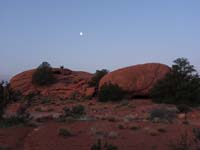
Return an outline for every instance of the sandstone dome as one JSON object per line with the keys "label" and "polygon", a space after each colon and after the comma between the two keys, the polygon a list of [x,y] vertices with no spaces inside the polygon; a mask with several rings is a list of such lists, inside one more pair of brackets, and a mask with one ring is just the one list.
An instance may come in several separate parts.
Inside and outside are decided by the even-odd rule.
{"label": "sandstone dome", "polygon": [[36,69],[29,70],[18,74],[12,78],[11,77],[10,84],[11,88],[16,92],[18,91],[24,95],[27,95],[31,93],[39,93],[44,96],[58,97],[63,98],[68,98],[75,93],[76,93],[80,96],[91,96],[86,94],[92,94],[92,90],[91,87],[89,87],[88,83],[93,75],[89,73],[81,71],[74,71],[67,69],[54,68],[53,71],[54,75],[56,79],[56,83],[55,83],[51,85],[39,87],[32,84],[32,76],[35,70]]}
{"label": "sandstone dome", "polygon": [[148,96],[149,92],[150,89],[154,86],[157,81],[163,78],[166,74],[170,72],[170,67],[167,66],[167,65],[156,63],[146,63],[148,64],[143,64],[132,66],[127,67],[116,70],[109,73],[103,77],[100,81],[99,88],[103,87],[101,86],[107,83],[117,84],[119,86],[125,91],[131,94],[131,95],[142,96]]}

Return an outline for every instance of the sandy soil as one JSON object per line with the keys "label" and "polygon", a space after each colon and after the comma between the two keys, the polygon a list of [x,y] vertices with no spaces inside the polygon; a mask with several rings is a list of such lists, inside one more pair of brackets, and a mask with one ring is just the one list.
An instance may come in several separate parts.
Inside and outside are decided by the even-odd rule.
{"label": "sandy soil", "polygon": [[[165,105],[155,104],[148,100],[134,100],[129,102],[113,103],[99,103],[94,100],[81,102],[61,100],[43,104],[36,102],[27,110],[33,114],[35,118],[45,116],[62,113],[62,108],[66,106],[71,107],[78,104],[83,104],[86,108],[86,116],[93,119],[86,119],[74,121],[58,122],[54,120],[49,120],[40,124],[36,127],[15,127],[4,129],[0,129],[0,146],[7,146],[12,150],[86,150],[90,150],[91,146],[99,139],[102,139],[103,143],[107,142],[117,146],[119,150],[169,150],[169,144],[173,141],[177,141],[181,134],[188,132],[191,140],[192,136],[192,129],[200,126],[200,112],[197,108],[188,114],[189,125],[182,124],[183,119],[178,118],[172,123],[152,123],[152,121],[148,120],[149,111],[153,109],[165,106],[172,108],[175,106],[170,105]],[[72,135],[68,137],[59,136],[59,129],[62,128],[68,129]],[[38,107],[41,111],[36,111]]]}

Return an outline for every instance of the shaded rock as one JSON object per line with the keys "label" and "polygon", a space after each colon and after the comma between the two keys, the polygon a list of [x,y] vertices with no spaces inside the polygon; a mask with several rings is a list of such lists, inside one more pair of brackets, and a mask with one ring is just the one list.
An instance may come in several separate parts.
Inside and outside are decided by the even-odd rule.
{"label": "shaded rock", "polygon": [[145,96],[149,94],[150,89],[154,86],[157,81],[161,79],[169,72],[170,72],[170,68],[167,66],[163,64],[153,63],[149,63],[147,64],[137,65],[119,69],[109,73],[103,77],[100,81],[99,88],[100,88],[106,83],[110,83],[119,85],[124,91],[128,92],[133,95],[141,96]]}

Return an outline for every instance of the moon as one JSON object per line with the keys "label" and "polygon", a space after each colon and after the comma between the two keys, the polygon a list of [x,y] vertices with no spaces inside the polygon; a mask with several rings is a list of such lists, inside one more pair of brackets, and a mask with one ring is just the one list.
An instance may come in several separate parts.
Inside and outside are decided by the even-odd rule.
{"label": "moon", "polygon": [[81,35],[79,36],[83,36],[83,32],[78,33]]}

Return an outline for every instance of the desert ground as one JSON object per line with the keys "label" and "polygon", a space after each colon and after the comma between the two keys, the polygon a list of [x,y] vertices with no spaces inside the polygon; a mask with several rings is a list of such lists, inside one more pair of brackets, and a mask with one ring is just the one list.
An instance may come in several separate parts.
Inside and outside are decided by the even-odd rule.
{"label": "desert ground", "polygon": [[[171,121],[155,119],[154,120],[150,119],[150,113],[152,110],[166,108],[172,110],[176,109],[174,105],[158,104],[152,103],[150,99],[133,99],[128,101],[124,100],[121,102],[110,102],[104,103],[98,102],[94,99],[88,100],[67,100],[49,100],[45,102],[41,102],[41,100],[35,100],[31,106],[27,110],[33,118],[28,124],[9,127],[0,129],[0,145],[1,149],[22,150],[57,150],[55,149],[64,150],[90,150],[92,145],[96,143],[98,139],[101,139],[102,143],[108,142],[107,143],[117,146],[119,150],[131,150],[135,149],[138,150],[170,150],[170,144],[179,140],[181,135],[187,132],[190,140],[193,139],[192,129],[200,127],[200,110],[197,108],[187,114],[188,119],[188,123],[184,123],[184,114],[177,113],[176,118]],[[68,107],[72,107],[79,104],[85,107],[85,114],[79,118],[66,117],[64,120],[58,117],[63,114],[63,108]],[[20,102],[17,103],[9,104],[6,115],[12,115],[17,108]],[[65,129],[70,132],[70,135],[64,136],[58,133],[60,129]]]}

